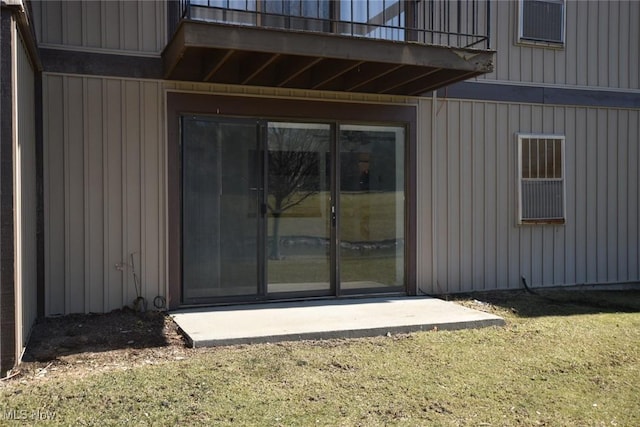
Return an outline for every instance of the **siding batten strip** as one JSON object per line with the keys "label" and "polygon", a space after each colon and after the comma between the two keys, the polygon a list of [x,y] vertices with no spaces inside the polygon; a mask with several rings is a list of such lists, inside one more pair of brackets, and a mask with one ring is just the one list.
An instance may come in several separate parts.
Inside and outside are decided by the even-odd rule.
{"label": "siding batten strip", "polygon": [[89,154],[88,107],[89,102],[88,97],[88,81],[86,77],[82,77],[82,98],[83,120],[83,159],[84,165],[83,169],[84,219],[84,295],[84,310],[86,314],[91,311],[90,306],[92,285],[91,280],[91,243],[90,238],[91,234],[90,229],[90,210],[89,187],[91,183],[89,177]]}
{"label": "siding batten strip", "polygon": [[139,240],[140,238],[139,249],[140,253],[139,282],[142,296],[146,298],[147,293],[146,256],[147,252],[146,229],[146,181],[145,176],[146,170],[145,163],[146,159],[145,150],[146,139],[145,135],[146,125],[146,115],[144,91],[144,87],[145,83],[138,83],[138,101],[140,122],[139,129],[139,163],[140,201]]}
{"label": "siding batten strip", "polygon": [[120,193],[122,208],[122,220],[121,227],[122,249],[120,262],[124,264],[121,273],[121,291],[122,299],[120,305],[124,305],[127,300],[127,292],[130,267],[126,267],[130,262],[128,247],[128,241],[127,237],[128,233],[127,196],[127,177],[128,173],[127,164],[127,147],[129,143],[127,139],[128,116],[127,113],[128,108],[127,101],[126,85],[125,82],[120,82],[120,90],[121,122],[120,133],[121,155],[121,193]]}
{"label": "siding batten strip", "polygon": [[68,145],[69,133],[69,105],[68,94],[69,90],[68,83],[68,77],[64,76],[62,79],[63,95],[63,162],[64,188],[63,186],[64,204],[64,234],[65,238],[64,247],[64,302],[63,313],[68,313],[70,308],[70,255],[69,251],[70,235],[70,198],[68,192],[70,184],[69,169],[69,149]]}
{"label": "siding batten strip", "polygon": [[108,134],[108,98],[107,81],[102,79],[102,100],[104,120],[102,120],[102,134],[103,144],[102,148],[103,156],[102,160],[103,166],[103,196],[104,200],[103,207],[103,240],[104,244],[103,257],[104,266],[103,271],[103,312],[108,312],[109,300],[109,289],[111,285],[110,276],[111,269],[109,263],[110,236],[109,224],[108,197],[109,193],[108,188],[109,180],[108,157],[108,147],[109,143]]}

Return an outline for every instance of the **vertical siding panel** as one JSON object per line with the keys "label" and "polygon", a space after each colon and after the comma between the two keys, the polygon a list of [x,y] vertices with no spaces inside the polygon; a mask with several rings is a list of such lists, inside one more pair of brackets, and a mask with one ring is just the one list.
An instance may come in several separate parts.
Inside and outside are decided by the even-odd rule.
{"label": "vertical siding panel", "polygon": [[597,48],[597,60],[598,64],[597,68],[598,76],[596,84],[600,86],[607,86],[609,82],[609,64],[610,59],[609,44],[609,38],[610,32],[608,31],[609,7],[610,2],[600,2],[596,4],[598,11],[597,31],[598,39]]}
{"label": "vertical siding panel", "polygon": [[640,275],[640,167],[640,144],[638,143],[640,136],[640,113],[638,110],[630,111],[627,124],[629,141],[627,162],[628,178],[628,232],[629,244],[627,253],[629,270],[629,276],[637,279]]}
{"label": "vertical siding panel", "polygon": [[491,285],[497,288],[509,288],[509,241],[508,236],[510,223],[509,210],[509,183],[510,179],[509,170],[509,144],[511,140],[509,136],[509,107],[505,104],[498,104],[495,120],[496,132],[496,153],[495,162],[496,166],[495,199],[495,203],[492,207],[496,226],[496,250],[495,255],[496,283]]}
{"label": "vertical siding panel", "polygon": [[608,138],[607,119],[607,110],[603,109],[597,109],[597,175],[596,199],[597,213],[596,227],[597,243],[597,276],[596,280],[599,282],[606,282],[608,275],[607,267],[608,265],[608,239],[607,235],[608,225],[608,220],[607,216],[608,210],[607,204],[608,176],[607,169],[608,163],[607,136]]}
{"label": "vertical siding panel", "polygon": [[36,175],[35,136],[34,73],[20,37],[18,35],[19,42],[16,47],[16,64],[17,70],[16,93],[17,135],[15,151],[15,187],[16,209],[14,218],[17,232],[16,241],[16,283],[19,287],[18,294],[18,307],[22,312],[20,336],[19,341],[22,347],[26,346],[30,330],[37,316],[37,254],[36,235],[37,231],[36,212]]}
{"label": "vertical siding panel", "polygon": [[64,202],[65,198],[64,188],[64,158],[63,97],[62,77],[54,76],[45,76],[43,87],[44,102],[46,106],[43,117],[45,126],[44,139],[44,150],[43,154],[46,166],[44,183],[45,187],[44,196],[46,209],[45,216],[45,269],[46,285],[45,289],[46,311],[47,315],[61,314],[65,312],[64,302],[65,262]]}
{"label": "vertical siding panel", "polygon": [[579,22],[578,13],[579,9],[582,9],[577,2],[565,2],[566,14],[566,23],[564,57],[565,57],[564,70],[561,71],[565,73],[563,83],[572,85],[577,83],[578,53],[578,40],[582,40],[577,35],[580,26],[576,24]]}
{"label": "vertical siding panel", "polygon": [[587,117],[586,122],[588,128],[585,137],[587,143],[586,152],[586,203],[585,207],[586,217],[586,228],[582,231],[586,237],[587,257],[586,263],[587,267],[586,282],[596,282],[598,275],[598,213],[597,209],[598,203],[598,159],[599,155],[598,150],[598,115],[596,109],[590,108],[586,110]]}
{"label": "vertical siding panel", "polygon": [[437,185],[436,190],[436,204],[435,208],[437,217],[436,237],[434,250],[438,252],[437,263],[436,267],[438,276],[436,284],[436,289],[438,293],[448,293],[453,291],[449,282],[447,272],[448,272],[447,265],[448,243],[446,233],[450,223],[449,221],[447,207],[447,189],[449,184],[447,181],[448,172],[447,155],[447,147],[448,137],[447,135],[446,116],[448,100],[440,100],[437,106],[436,121],[437,130],[436,153],[437,158],[436,163]]}
{"label": "vertical siding panel", "polygon": [[138,13],[138,2],[126,1],[120,3],[121,25],[122,36],[119,49],[136,51],[139,50],[139,27],[140,29],[142,19],[139,18]]}
{"label": "vertical siding panel", "polygon": [[549,84],[562,83],[564,79],[556,79],[556,72],[560,70],[564,71],[564,69],[560,68],[560,64],[557,64],[564,53],[554,49],[537,49],[542,53],[543,57],[542,66],[543,67],[541,75],[542,77],[542,81]]}
{"label": "vertical siding panel", "polygon": [[640,25],[637,24],[640,20],[640,2],[634,1],[630,1],[629,6],[630,11],[629,14],[629,50],[625,52],[625,56],[628,55],[629,61],[628,76],[629,74],[629,87],[635,89],[640,88]]}
{"label": "vertical siding panel", "polygon": [[104,183],[103,155],[105,148],[103,131],[104,97],[102,89],[102,80],[89,78],[86,84],[85,98],[87,113],[85,124],[86,143],[87,151],[86,155],[87,181],[85,185],[85,193],[87,198],[85,218],[88,222],[86,239],[88,259],[86,266],[88,272],[87,276],[88,308],[89,312],[102,312],[105,306],[104,291],[106,287],[105,274],[109,264],[105,264],[104,205],[105,196]]}
{"label": "vertical siding panel", "polygon": [[85,24],[83,27],[83,46],[90,47],[98,47],[102,46],[102,29],[103,27],[102,22],[102,2],[82,2],[82,11]]}
{"label": "vertical siding panel", "polygon": [[82,95],[83,121],[83,199],[84,203],[83,207],[84,221],[84,255],[83,259],[84,271],[84,284],[85,288],[84,297],[84,311],[88,313],[92,294],[91,286],[92,286],[91,278],[90,245],[90,211],[89,207],[90,201],[89,197],[90,193],[89,166],[89,149],[88,124],[89,118],[88,109],[89,105],[88,98],[88,80],[85,76],[82,80],[83,91]]}
{"label": "vertical siding panel", "polygon": [[461,283],[460,276],[460,224],[461,220],[460,203],[461,194],[459,173],[460,151],[461,142],[460,137],[459,120],[460,102],[454,101],[448,101],[446,111],[447,133],[446,143],[447,155],[447,187],[446,198],[448,217],[448,225],[446,233],[447,245],[447,273],[450,290],[459,291],[465,290],[465,283]]}
{"label": "vertical siding panel", "polygon": [[498,11],[492,13],[498,17],[493,23],[496,30],[496,44],[492,47],[498,51],[503,53],[503,61],[499,61],[496,65],[497,71],[496,77],[500,80],[517,79],[519,76],[519,58],[516,52],[512,47],[511,35],[517,32],[515,17],[517,13],[517,6],[510,2],[493,2],[490,7]]}
{"label": "vertical siding panel", "polygon": [[[588,154],[595,149],[587,137],[592,129],[588,129],[587,110],[583,108],[577,108],[574,129],[573,147],[571,151],[567,150],[567,165],[575,158],[575,169],[574,173],[575,183],[573,187],[575,194],[572,214],[575,222],[575,232],[574,236],[575,246],[575,268],[576,272],[575,283],[585,283],[589,274],[587,270],[591,260],[589,256],[591,245],[587,240],[587,236],[591,235],[587,219],[592,217],[588,208],[591,191],[587,190],[590,184],[588,177],[592,175],[589,161],[593,156]],[[571,156],[570,152],[575,150],[575,154]],[[567,219],[571,221],[571,216]]]}
{"label": "vertical siding panel", "polygon": [[622,281],[626,281],[630,279],[629,275],[627,254],[629,250],[628,234],[629,230],[628,212],[629,174],[627,161],[629,153],[628,151],[629,141],[628,128],[629,112],[625,110],[618,110],[617,115],[617,168],[617,200],[616,209],[618,213],[617,218],[617,280]]}
{"label": "vertical siding panel", "polygon": [[[166,115],[166,92],[162,91],[162,86],[158,85],[160,103],[155,105],[159,105],[157,119],[159,152],[158,161],[158,183],[157,190],[160,209],[158,234],[160,242],[159,249],[159,269],[160,285],[159,294],[165,296],[168,303],[168,263],[167,220],[166,214],[167,212],[167,169],[168,171],[166,151],[167,143],[167,136],[165,119]],[[431,242],[429,240],[429,248],[432,248]],[[431,212],[429,212],[429,217],[431,216]]]}
{"label": "vertical siding panel", "polygon": [[31,19],[32,17],[32,24],[38,41],[41,42],[43,41],[43,30],[42,26],[43,22],[43,2],[31,2],[32,14]]}
{"label": "vertical siding panel", "polygon": [[121,46],[122,22],[121,9],[121,1],[110,1],[108,2],[101,2],[102,8],[102,24],[103,38],[101,47],[109,49],[119,49]]}
{"label": "vertical siding panel", "polygon": [[57,0],[53,1],[42,2],[43,30],[43,43],[56,44],[62,44],[62,15],[61,10],[62,6],[61,1]]}
{"label": "vertical siding panel", "polygon": [[[618,13],[616,25],[619,31],[618,33],[620,36],[617,44],[612,47],[617,50],[617,71],[619,88],[630,88],[629,67],[629,57],[633,55],[633,54],[630,48],[631,44],[629,37],[630,33],[629,18],[630,20],[630,6],[629,2],[620,2],[618,5]],[[633,26],[637,26],[637,20],[635,25]]]}
{"label": "vertical siding panel", "polygon": [[[539,228],[542,241],[541,245],[542,249],[541,255],[542,271],[541,269],[542,277],[541,282],[546,285],[554,284],[555,250],[555,245],[558,233],[561,229],[555,225],[547,226],[546,225]],[[555,121],[555,107],[543,107],[541,112],[542,118],[542,130],[544,134],[553,134],[556,132]]]}
{"label": "vertical siding panel", "polygon": [[[125,133],[123,140],[124,145],[123,150],[123,194],[126,198],[125,205],[123,209],[123,254],[127,257],[126,262],[130,262],[132,253],[134,256],[136,274],[140,277],[141,269],[141,261],[144,257],[140,250],[141,234],[141,163],[141,131],[140,82],[128,81],[123,84],[123,120]],[[125,286],[123,304],[129,304],[135,299],[136,293],[132,271],[127,271],[124,282]]]}
{"label": "vertical siding panel", "polygon": [[[578,197],[578,191],[577,187],[578,183],[577,170],[580,166],[578,164],[578,152],[583,152],[584,150],[578,147],[578,141],[576,133],[576,108],[568,107],[564,109],[563,127],[565,136],[565,152],[564,165],[566,208],[566,221],[563,232],[563,246],[558,251],[562,251],[563,263],[557,266],[558,272],[562,271],[563,277],[562,282],[568,284],[576,284],[577,251],[575,238],[578,224],[576,201]],[[561,283],[557,279],[555,283]]]}
{"label": "vertical siding panel", "polygon": [[[531,226],[531,246],[529,256],[532,269],[531,276],[531,285],[539,286],[544,284],[544,245],[543,234],[546,227],[542,226]],[[542,131],[543,119],[543,107],[534,104],[531,108],[530,128],[531,126],[533,133],[539,133]]]}
{"label": "vertical siding panel", "polygon": [[474,102],[466,101],[461,106],[459,119],[461,126],[462,143],[460,148],[459,163],[455,166],[459,169],[460,179],[460,196],[461,198],[459,206],[461,212],[460,235],[460,257],[459,261],[460,267],[460,279],[464,286],[471,289],[473,284],[472,271],[473,259],[472,232],[473,222],[475,217],[473,209],[471,192],[473,180],[471,175],[472,167],[472,154],[474,145],[478,143],[477,121],[473,114]]}
{"label": "vertical siding panel", "polygon": [[83,36],[83,27],[82,2],[78,1],[64,1],[63,20],[64,18],[63,26],[65,33],[63,43],[75,46],[82,46]]}
{"label": "vertical siding panel", "polygon": [[158,160],[162,143],[162,139],[159,133],[156,120],[160,106],[158,83],[145,82],[142,86],[141,104],[142,108],[143,137],[141,148],[142,181],[141,186],[143,194],[141,209],[141,233],[142,231],[141,252],[145,256],[141,258],[141,276],[145,294],[148,299],[164,293],[160,287],[161,269],[162,261],[161,256],[160,225],[160,216],[163,208],[160,203],[158,188],[163,188],[164,181],[159,178],[160,170]]}
{"label": "vertical siding panel", "polygon": [[508,105],[508,112],[505,119],[508,129],[506,137],[507,150],[507,170],[508,172],[506,182],[508,202],[506,212],[506,218],[505,227],[507,231],[508,239],[508,255],[507,259],[508,267],[508,271],[509,287],[520,287],[520,279],[523,274],[521,267],[521,243],[522,227],[516,225],[517,187],[517,144],[515,134],[521,130],[520,117],[520,105]]}
{"label": "vertical siding panel", "polygon": [[65,203],[66,215],[65,228],[67,233],[65,286],[66,298],[66,313],[80,313],[85,311],[84,284],[85,277],[84,270],[84,180],[83,122],[85,118],[83,114],[83,85],[82,78],[74,77],[67,77],[65,86],[65,126],[66,130],[65,151],[65,178],[66,196]]}
{"label": "vertical siding panel", "polygon": [[431,99],[421,99],[419,103],[419,138],[417,146],[417,170],[417,211],[417,248],[418,252],[417,259],[417,282],[420,289],[427,293],[435,293],[436,291],[433,274],[434,270],[433,262],[434,238],[432,233],[433,209],[432,199],[433,195],[433,166],[432,149],[435,143],[432,139],[432,130],[434,125],[432,121],[433,108]]}
{"label": "vertical siding panel", "polygon": [[598,70],[599,66],[598,47],[600,35],[598,31],[598,2],[585,2],[581,9],[587,9],[587,16],[585,32],[587,43],[583,43],[584,47],[584,53],[586,54],[587,62],[585,69],[587,75],[585,84],[593,86],[598,86]]}
{"label": "vertical siding panel", "polygon": [[520,46],[518,49],[519,62],[520,72],[520,81],[529,83],[534,81],[533,74],[534,68],[532,63],[534,55],[533,56],[532,48],[528,46]]}
{"label": "vertical siding panel", "polygon": [[[532,227],[528,226],[519,226],[520,236],[520,256],[519,263],[521,267],[521,274],[527,278],[530,285],[534,284],[532,261],[532,244],[533,238]],[[527,133],[528,132],[532,132],[532,107],[529,105],[521,105],[519,113],[519,132]],[[515,149],[517,153],[517,139],[514,138]]]}
{"label": "vertical siding panel", "polygon": [[138,17],[139,15],[139,49],[146,51],[154,51],[158,50],[155,41],[156,37],[153,37],[159,29],[157,26],[159,18],[157,14],[157,11],[161,6],[154,3],[142,2],[139,5]]}
{"label": "vertical siding panel", "polygon": [[484,177],[484,225],[483,223],[484,237],[483,239],[484,245],[483,251],[484,255],[484,270],[483,289],[495,287],[497,278],[496,267],[496,258],[497,254],[496,241],[497,230],[496,225],[497,216],[495,211],[497,182],[496,177],[496,169],[500,166],[496,164],[496,152],[497,134],[496,130],[497,112],[497,108],[495,103],[487,103],[485,107],[484,146],[484,159],[483,163],[485,172]]}
{"label": "vertical siding panel", "polygon": [[[567,263],[564,250],[566,246],[566,240],[567,230],[566,226],[554,226],[553,247],[552,284],[561,285],[568,282],[565,273],[565,266]],[[553,107],[553,133],[565,135],[565,156],[566,158],[566,134],[565,111],[565,107]],[[565,201],[566,199],[566,192],[567,186],[566,181],[567,177],[566,164],[565,158],[565,170],[563,172],[565,175]],[[565,217],[566,219],[566,210]]]}
{"label": "vertical siding panel", "polygon": [[122,306],[123,272],[115,267],[125,261],[125,254],[123,254],[122,230],[123,220],[122,215],[123,211],[122,154],[122,115],[121,82],[112,80],[104,80],[103,87],[106,113],[103,124],[106,144],[104,150],[104,157],[103,164],[105,187],[104,191],[105,227],[104,233],[106,258],[105,263],[106,278],[105,283],[105,312]]}
{"label": "vertical siding panel", "polygon": [[619,220],[618,213],[618,187],[623,184],[619,180],[618,149],[618,133],[617,110],[608,110],[606,119],[607,125],[607,137],[606,141],[607,149],[607,166],[606,179],[607,183],[606,200],[607,210],[606,223],[607,243],[606,241],[607,255],[607,281],[617,280],[619,276],[617,265],[618,251],[617,232]]}
{"label": "vertical siding panel", "polygon": [[483,289],[485,284],[484,281],[485,273],[484,268],[485,264],[484,241],[485,236],[483,227],[485,223],[485,164],[484,155],[486,148],[485,133],[484,135],[483,126],[487,119],[484,103],[478,102],[474,104],[474,133],[477,137],[475,139],[472,147],[471,170],[472,181],[471,190],[471,195],[472,205],[471,210],[473,217],[472,221],[471,240],[469,243],[472,249],[472,262],[471,266],[472,282],[473,289]]}
{"label": "vertical siding panel", "polygon": [[620,47],[621,38],[619,36],[621,32],[619,11],[620,11],[620,1],[613,1],[608,3],[609,13],[607,27],[607,33],[609,45],[607,50],[608,56],[607,60],[608,70],[608,75],[607,86],[614,87],[621,87],[621,83],[619,79],[619,75],[620,59],[618,54]]}
{"label": "vertical siding panel", "polygon": [[576,5],[577,13],[577,22],[582,22],[582,25],[576,25],[576,43],[574,47],[576,51],[575,64],[576,62],[576,70],[575,83],[582,86],[589,84],[589,67],[592,63],[596,63],[597,58],[593,57],[594,50],[589,51],[589,46],[594,46],[597,35],[595,31],[588,31],[593,23],[591,17],[593,14],[591,13],[592,7],[588,2],[569,2]]}

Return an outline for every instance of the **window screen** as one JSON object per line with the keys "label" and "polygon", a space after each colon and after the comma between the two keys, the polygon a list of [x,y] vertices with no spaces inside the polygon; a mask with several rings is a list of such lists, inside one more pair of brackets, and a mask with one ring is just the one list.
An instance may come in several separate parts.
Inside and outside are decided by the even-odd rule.
{"label": "window screen", "polygon": [[519,223],[534,223],[547,222],[564,223],[565,218],[564,147],[564,137],[549,135],[518,135],[519,171]]}
{"label": "window screen", "polygon": [[520,39],[527,41],[535,41],[560,44],[564,43],[564,13],[565,7],[564,0],[521,0],[520,15]]}

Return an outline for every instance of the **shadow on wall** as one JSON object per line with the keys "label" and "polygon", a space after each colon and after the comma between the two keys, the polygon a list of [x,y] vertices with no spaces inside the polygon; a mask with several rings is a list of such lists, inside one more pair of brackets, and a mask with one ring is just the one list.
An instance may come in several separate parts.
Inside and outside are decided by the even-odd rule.
{"label": "shadow on wall", "polygon": [[564,316],[605,313],[640,312],[640,284],[637,289],[608,291],[582,290],[565,290],[559,289],[549,290],[535,289],[532,293],[525,290],[509,291],[480,292],[464,295],[455,295],[452,299],[474,299],[480,304],[486,303],[509,310],[521,317]]}
{"label": "shadow on wall", "polygon": [[111,312],[107,314],[71,315],[54,318],[46,318],[39,321],[34,327],[26,350],[22,360],[26,362],[47,362],[66,355],[88,352],[102,352],[127,348],[134,349],[169,346],[168,329],[172,324],[164,312],[150,311],[143,313],[136,313],[132,310],[126,309]]}

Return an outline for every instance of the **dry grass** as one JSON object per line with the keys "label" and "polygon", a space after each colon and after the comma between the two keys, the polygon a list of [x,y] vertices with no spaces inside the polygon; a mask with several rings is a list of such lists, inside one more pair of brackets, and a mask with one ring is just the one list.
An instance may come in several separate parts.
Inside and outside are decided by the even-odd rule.
{"label": "dry grass", "polygon": [[200,425],[223,424],[252,425],[470,425],[640,426],[640,346],[640,293],[553,294],[553,300],[518,292],[475,295],[459,300],[463,304],[502,315],[507,319],[506,327],[450,332],[436,331],[389,337],[228,347],[194,351],[185,360],[159,360],[84,376],[50,375],[39,378],[25,377],[0,385],[0,417],[10,413],[55,414],[54,423],[65,425]]}

